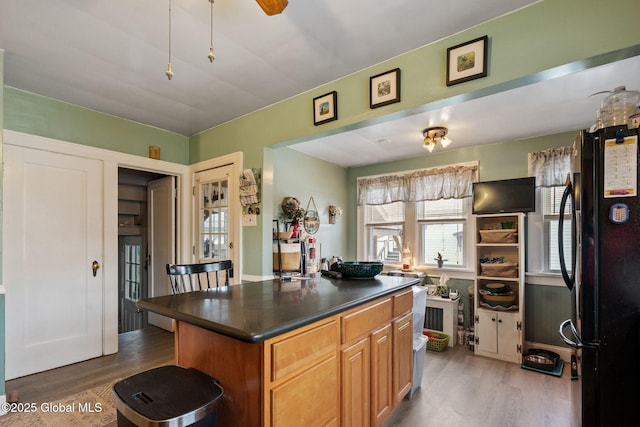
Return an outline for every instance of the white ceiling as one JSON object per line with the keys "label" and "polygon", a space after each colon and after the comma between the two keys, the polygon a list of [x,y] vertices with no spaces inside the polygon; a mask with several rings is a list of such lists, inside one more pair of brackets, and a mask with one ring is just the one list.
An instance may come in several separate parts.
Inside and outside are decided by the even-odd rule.
{"label": "white ceiling", "polygon": [[[534,0],[396,0],[376,3],[369,0],[291,0],[282,14],[268,17],[254,0],[215,0],[214,39],[217,60],[209,64],[210,12],[208,0],[172,0],[172,63],[175,76],[170,82],[165,75],[168,58],[168,0],[55,0],[0,1],[0,49],[5,49],[4,76],[6,85],[189,136],[445,37],[538,1]],[[631,78],[610,69],[574,80],[568,77],[524,89],[437,109],[428,108],[399,120],[299,144],[293,148],[344,166],[372,163],[422,154],[420,130],[430,123],[449,125],[453,149],[467,145],[487,143],[589,126],[598,104],[585,101],[588,94],[622,85],[638,89],[638,61],[625,68]],[[391,139],[386,145],[376,142],[382,139]]]}

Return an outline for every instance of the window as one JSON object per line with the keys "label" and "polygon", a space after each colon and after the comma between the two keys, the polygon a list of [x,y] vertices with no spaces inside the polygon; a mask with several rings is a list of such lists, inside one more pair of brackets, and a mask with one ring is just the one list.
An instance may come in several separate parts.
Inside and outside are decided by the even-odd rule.
{"label": "window", "polygon": [[123,247],[124,255],[123,263],[124,285],[124,298],[129,300],[136,301],[141,298],[141,244],[137,242],[125,242]]}
{"label": "window", "polygon": [[463,267],[465,263],[465,226],[468,216],[470,198],[464,199],[444,199],[419,202],[416,207],[419,230],[420,253],[422,253],[421,264],[432,265],[438,264],[435,259],[440,252],[447,265]]}
{"label": "window", "polygon": [[415,266],[424,265],[433,266],[437,265],[436,258],[438,253],[442,254],[446,266],[464,268],[467,262],[468,246],[467,242],[474,240],[464,234],[468,232],[467,222],[470,210],[470,198],[463,199],[444,199],[411,203],[398,202],[382,205],[364,205],[364,219],[366,234],[367,259],[382,261],[389,264],[400,264],[405,243],[411,250]]}
{"label": "window", "polygon": [[[545,261],[546,270],[550,272],[560,272],[559,245],[558,235],[560,203],[564,190],[564,186],[549,187],[542,188],[543,217],[545,237]],[[571,220],[571,203],[569,199],[565,208],[563,235],[563,247],[567,269],[571,270],[571,231],[572,227]]]}
{"label": "window", "polygon": [[403,245],[404,226],[405,216],[405,203],[401,202],[395,202],[390,204],[380,205],[366,205],[365,210],[365,225],[367,232],[368,259],[382,261],[386,263],[399,263],[401,259],[401,253]]}
{"label": "window", "polygon": [[446,261],[445,267],[471,268],[472,235],[474,227],[469,225],[472,184],[477,178],[478,163],[467,163],[358,178],[357,183],[358,217],[358,259],[381,260],[395,269],[402,264],[402,251],[405,246],[410,250],[414,267],[434,266],[439,252]]}

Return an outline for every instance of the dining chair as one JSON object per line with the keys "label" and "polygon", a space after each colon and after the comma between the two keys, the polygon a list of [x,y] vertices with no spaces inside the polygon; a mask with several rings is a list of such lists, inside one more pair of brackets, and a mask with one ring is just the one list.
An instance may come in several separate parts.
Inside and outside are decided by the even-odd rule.
{"label": "dining chair", "polygon": [[203,263],[189,264],[167,264],[166,268],[171,284],[173,295],[177,294],[212,288],[216,288],[230,285],[230,278],[233,277],[233,262],[230,260],[222,260]]}

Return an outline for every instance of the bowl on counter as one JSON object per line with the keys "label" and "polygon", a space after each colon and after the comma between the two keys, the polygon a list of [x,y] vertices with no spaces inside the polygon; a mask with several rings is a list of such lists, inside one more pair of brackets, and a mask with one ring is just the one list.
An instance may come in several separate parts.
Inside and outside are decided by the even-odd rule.
{"label": "bowl on counter", "polygon": [[360,261],[340,261],[330,265],[330,270],[340,272],[343,278],[368,279],[380,274],[383,268],[383,263],[376,261],[372,262]]}

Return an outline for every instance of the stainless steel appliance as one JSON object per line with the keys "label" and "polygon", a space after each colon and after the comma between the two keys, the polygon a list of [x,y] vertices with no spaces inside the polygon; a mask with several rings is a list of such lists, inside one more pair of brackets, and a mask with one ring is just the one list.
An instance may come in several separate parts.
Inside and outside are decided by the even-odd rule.
{"label": "stainless steel appliance", "polygon": [[[561,324],[559,331],[565,343],[577,350],[581,358],[580,393],[578,402],[582,426],[620,426],[635,425],[640,419],[640,405],[638,401],[640,382],[640,201],[638,194],[638,129],[627,129],[626,125],[603,128],[593,133],[582,131],[576,141],[579,152],[577,159],[579,165],[566,189],[561,206],[560,218],[564,217],[564,208],[572,205],[572,236],[574,252],[564,255],[562,237],[565,224],[560,220],[559,234],[561,263],[565,282],[575,298],[572,317]],[[567,268],[570,261],[572,268]]]}

